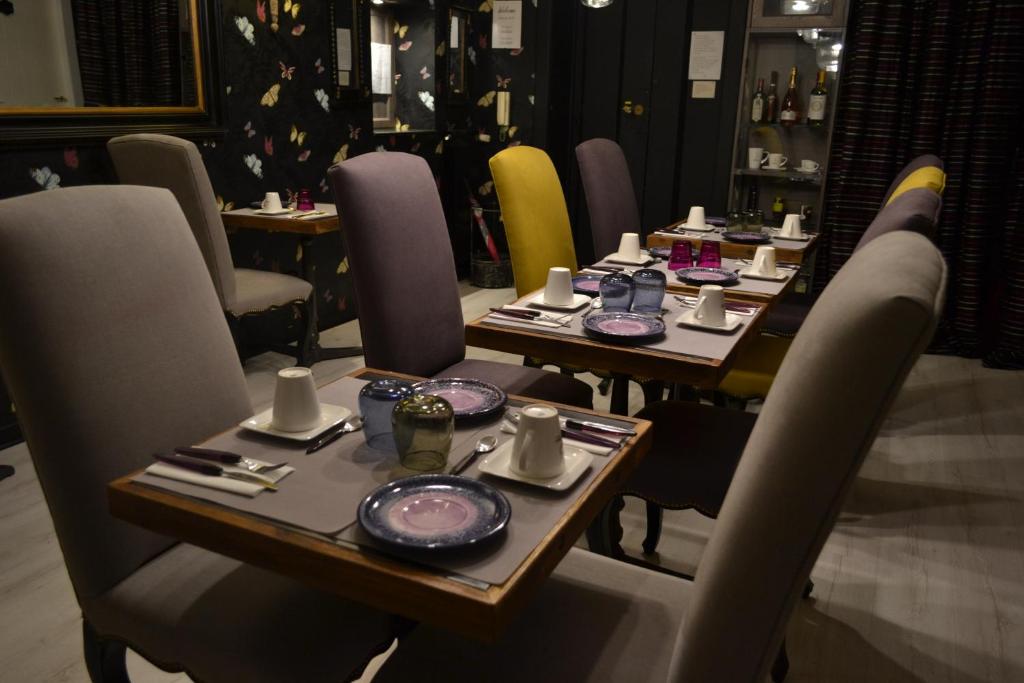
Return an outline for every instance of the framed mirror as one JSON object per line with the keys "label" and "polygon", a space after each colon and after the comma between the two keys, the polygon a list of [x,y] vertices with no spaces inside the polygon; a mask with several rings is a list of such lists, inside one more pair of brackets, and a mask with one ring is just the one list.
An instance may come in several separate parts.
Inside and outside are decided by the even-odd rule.
{"label": "framed mirror", "polygon": [[105,137],[128,132],[158,132],[199,135],[219,134],[218,63],[215,0],[116,0],[98,3],[91,0],[13,0],[0,16],[0,62],[8,66],[0,72],[0,142],[29,142],[53,139],[70,140]]}
{"label": "framed mirror", "polygon": [[449,101],[464,101],[467,96],[466,52],[470,14],[468,10],[452,7],[449,12],[449,29],[447,59],[447,64],[449,87]]}
{"label": "framed mirror", "polygon": [[370,70],[374,129],[379,133],[403,133],[432,132],[437,130],[436,84],[438,25],[445,26],[430,0],[389,0],[371,5],[369,23]]}
{"label": "framed mirror", "polygon": [[329,7],[330,22],[333,28],[330,34],[333,69],[333,80],[335,87],[335,96],[338,100],[347,101],[369,97],[369,89],[364,81],[366,68],[365,57],[362,41],[367,33],[367,15],[360,0],[331,0]]}

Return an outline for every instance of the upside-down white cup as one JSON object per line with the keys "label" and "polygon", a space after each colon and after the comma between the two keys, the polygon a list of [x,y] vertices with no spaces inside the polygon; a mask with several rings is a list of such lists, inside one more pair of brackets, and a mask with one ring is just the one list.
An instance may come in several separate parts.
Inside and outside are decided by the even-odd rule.
{"label": "upside-down white cup", "polygon": [[699,229],[706,227],[705,220],[705,211],[703,206],[691,206],[688,215],[685,226]]}
{"label": "upside-down white cup", "polygon": [[628,260],[639,261],[641,256],[639,237],[639,233],[623,233],[621,237],[617,254],[620,258]]}
{"label": "upside-down white cup", "polygon": [[750,270],[752,273],[772,277],[777,275],[775,247],[769,246],[760,246],[756,249]]}
{"label": "upside-down white cup", "polygon": [[787,214],[779,233],[779,237],[789,237],[798,238],[803,236],[801,222],[802,218],[800,214]]}
{"label": "upside-down white cup", "polygon": [[261,203],[261,208],[265,211],[282,211],[282,205],[280,197],[277,192],[267,192]]}
{"label": "upside-down white cup", "polygon": [[699,291],[698,298],[693,315],[694,319],[706,325],[718,327],[724,326],[726,322],[724,303],[724,289],[718,285],[702,285]]}
{"label": "upside-down white cup", "polygon": [[293,367],[280,370],[277,377],[272,413],[271,426],[275,429],[288,432],[299,432],[309,430],[317,426],[321,420],[321,410],[313,377],[309,368],[301,367]]}
{"label": "upside-down white cup", "polygon": [[510,462],[511,470],[523,476],[540,479],[554,477],[563,473],[565,468],[559,413],[554,407],[542,404],[530,404],[521,410]]}
{"label": "upside-down white cup", "polygon": [[574,300],[571,276],[571,271],[565,267],[553,267],[549,269],[546,285],[543,294],[543,303],[553,306],[571,306]]}

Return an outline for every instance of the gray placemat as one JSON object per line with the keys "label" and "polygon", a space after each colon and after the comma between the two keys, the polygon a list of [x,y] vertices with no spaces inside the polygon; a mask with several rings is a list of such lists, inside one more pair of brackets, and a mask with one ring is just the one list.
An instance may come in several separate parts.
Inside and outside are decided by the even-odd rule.
{"label": "gray placemat", "polygon": [[[259,216],[262,218],[287,220],[294,219],[294,213],[303,213],[298,211],[276,215],[258,213],[257,210],[250,208],[241,208],[223,213],[234,215],[246,215]],[[311,217],[309,220],[315,221],[317,218],[322,219],[338,215],[336,205],[332,203],[326,203],[316,202],[314,205],[316,211],[323,211],[324,215],[319,215],[315,218]]]}
{"label": "gray placemat", "polygon": [[[788,285],[790,279],[796,275],[796,271],[788,269],[780,269],[780,273],[786,275],[786,280],[773,281],[751,278],[741,275],[739,283],[722,287],[727,291],[740,291],[774,296],[780,294]],[[676,275],[676,271],[669,270],[667,266],[667,260],[647,267],[666,274],[668,284],[695,286],[680,280]],[[741,264],[735,259],[722,257],[722,269],[733,271],[749,267],[749,264]],[[609,262],[603,261],[595,265],[614,265]]]}
{"label": "gray placemat", "polygon": [[771,246],[792,251],[804,251],[814,240],[813,238],[805,241],[781,239],[772,237],[769,243],[762,245],[747,245],[735,242],[730,242],[722,237],[721,232],[679,233],[663,231],[656,231],[655,234],[662,236],[678,239],[705,240],[723,242],[740,246],[748,246],[752,247],[761,246]]}

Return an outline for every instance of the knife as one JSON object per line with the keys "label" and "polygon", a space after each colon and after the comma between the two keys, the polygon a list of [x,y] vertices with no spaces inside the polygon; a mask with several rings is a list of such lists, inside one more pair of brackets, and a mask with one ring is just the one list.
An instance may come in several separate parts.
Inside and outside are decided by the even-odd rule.
{"label": "knife", "polygon": [[268,478],[251,472],[228,470],[212,462],[195,459],[185,456],[173,454],[166,454],[156,453],[153,458],[164,463],[210,476],[221,476],[260,485],[269,490],[278,490],[276,484]]}
{"label": "knife", "polygon": [[199,447],[188,446],[188,447],[179,446],[174,448],[175,453],[205,460],[210,460],[227,464],[237,464],[242,461],[242,456],[236,453],[221,450]]}
{"label": "knife", "polygon": [[513,309],[508,309],[492,307],[488,310],[495,313],[498,313],[512,317],[518,317],[531,320],[539,318],[542,314],[540,311],[533,311]]}
{"label": "knife", "polygon": [[618,440],[614,440],[592,434],[587,432],[569,428],[562,428],[561,432],[563,437],[582,442],[617,449],[621,445]]}
{"label": "knife", "polygon": [[565,426],[574,429],[582,431],[593,431],[604,432],[624,436],[632,436],[636,435],[636,431],[632,429],[623,428],[611,425],[608,425],[596,422],[577,420],[566,418],[564,422]]}
{"label": "knife", "polygon": [[582,267],[585,269],[615,273],[625,270],[625,267],[613,266],[590,265]]}

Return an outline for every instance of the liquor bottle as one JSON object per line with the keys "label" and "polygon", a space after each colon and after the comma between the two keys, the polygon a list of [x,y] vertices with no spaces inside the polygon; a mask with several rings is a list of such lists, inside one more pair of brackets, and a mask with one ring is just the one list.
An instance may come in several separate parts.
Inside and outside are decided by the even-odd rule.
{"label": "liquor bottle", "polygon": [[755,210],[758,208],[759,198],[759,188],[756,179],[753,179],[748,189],[747,208],[749,210]]}
{"label": "liquor bottle", "polygon": [[826,71],[820,68],[817,73],[817,79],[815,87],[811,90],[809,98],[808,107],[807,123],[811,126],[824,126],[825,120],[827,97],[827,90],[825,86]]}
{"label": "liquor bottle", "polygon": [[788,90],[782,100],[779,117],[781,124],[785,126],[791,126],[795,124],[799,118],[799,107],[798,98],[796,90],[796,83],[797,69],[795,66],[791,68]]}
{"label": "liquor bottle", "polygon": [[760,123],[764,121],[765,108],[764,83],[764,79],[759,77],[757,84],[757,88],[753,96],[751,108],[751,121],[754,123]]}
{"label": "liquor bottle", "polygon": [[765,99],[765,114],[764,121],[767,123],[775,123],[778,113],[777,83],[778,75],[776,71],[771,71],[769,86]]}

